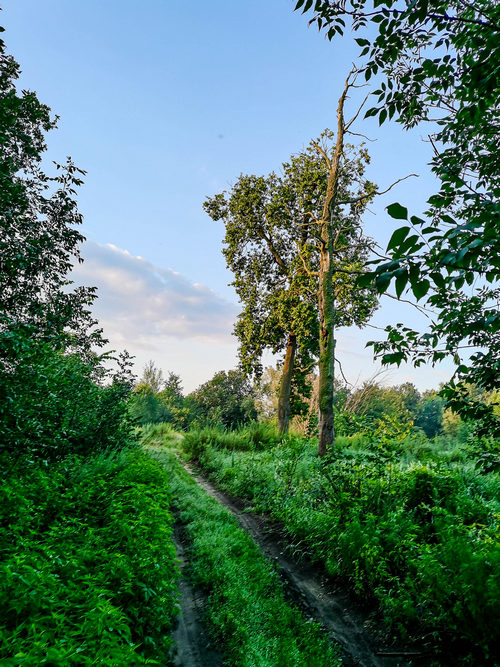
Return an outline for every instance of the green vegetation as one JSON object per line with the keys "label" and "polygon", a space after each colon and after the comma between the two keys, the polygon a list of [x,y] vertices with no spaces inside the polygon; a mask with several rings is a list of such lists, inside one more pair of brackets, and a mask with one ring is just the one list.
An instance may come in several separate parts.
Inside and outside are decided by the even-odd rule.
{"label": "green vegetation", "polygon": [[478,451],[489,448],[485,441],[456,446],[415,434],[397,438],[380,432],[367,436],[338,437],[338,447],[322,462],[314,452],[315,442],[296,436],[282,439],[279,445],[271,435],[267,448],[262,440],[253,448],[249,442],[238,450],[239,439],[245,440],[245,431],[217,436],[213,431],[192,432],[185,437],[184,446],[189,456],[197,460],[222,489],[252,501],[255,508],[283,521],[290,534],[291,549],[304,556],[322,562],[330,574],[343,578],[356,592],[378,599],[392,633],[403,637],[418,634],[435,646],[464,641],[468,651],[484,660],[494,654],[500,615],[500,547],[499,536],[500,494],[497,474],[493,471],[499,462],[493,442],[490,456],[478,460]]}
{"label": "green vegetation", "polygon": [[[35,93],[16,89],[19,67],[0,39],[0,133],[2,137],[0,209],[0,503],[0,659],[2,665],[88,665],[165,664],[171,641],[168,637],[176,611],[176,568],[171,534],[170,495],[164,469],[137,450],[127,448],[134,438],[127,403],[133,382],[127,353],[114,359],[110,353],[97,353],[107,343],[89,311],[95,297],[95,288],[73,288],[67,277],[73,263],[80,259],[79,245],[85,238],[74,228],[81,223],[75,196],[83,174],[69,159],[64,167],[57,166],[54,176],[42,171],[46,132],[56,127],[49,108],[38,101]],[[117,371],[109,371],[110,359],[118,362]]]}
{"label": "green vegetation", "polygon": [[23,459],[5,475],[0,492],[0,577],[3,583],[0,594],[0,655],[2,665],[86,665],[165,664],[171,642],[169,635],[176,612],[178,574],[172,540],[172,519],[169,509],[171,495],[167,476],[162,466],[138,450],[128,450],[115,454],[101,454],[85,461],[73,456],[47,467]]}
{"label": "green vegetation", "polygon": [[80,244],[85,238],[75,229],[82,221],[75,198],[83,173],[69,160],[52,174],[42,171],[46,133],[57,125],[47,106],[40,103],[35,93],[18,89],[19,66],[0,40],[0,131],[2,148],[0,158],[1,187],[0,198],[0,397],[0,453],[8,452],[9,462],[28,453],[34,458],[46,460],[61,459],[69,453],[85,454],[123,446],[130,437],[130,425],[125,401],[131,389],[130,361],[126,353],[118,359],[118,369],[113,373],[109,369],[110,354],[96,354],[106,343],[89,310],[95,298],[95,288],[80,287],[71,289],[67,276],[74,262],[80,259]]}
{"label": "green vegetation", "polygon": [[[172,450],[155,447],[154,454],[167,468],[173,493],[173,504],[185,528],[188,540],[189,573],[195,584],[206,590],[208,597],[208,620],[215,636],[225,649],[227,664],[239,667],[250,667],[256,665],[264,667],[311,665],[329,667],[341,663],[316,624],[306,620],[298,610],[286,602],[276,570],[266,560],[247,533],[230,513],[198,486],[177,461]],[[155,431],[152,427],[148,432],[147,444],[159,446],[172,439],[159,428]]]}

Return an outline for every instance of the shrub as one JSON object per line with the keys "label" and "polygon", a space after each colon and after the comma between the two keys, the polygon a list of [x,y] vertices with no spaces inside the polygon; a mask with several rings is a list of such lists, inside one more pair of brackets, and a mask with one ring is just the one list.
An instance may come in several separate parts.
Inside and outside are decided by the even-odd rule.
{"label": "shrub", "polygon": [[176,588],[177,570],[171,535],[170,493],[165,472],[159,465],[137,450],[129,450],[118,454],[103,454],[87,461],[72,457],[50,466],[24,462],[11,469],[0,491],[0,547],[2,551],[0,574],[3,584],[0,594],[0,656],[4,665],[39,665],[43,664],[92,665],[142,664],[151,659],[165,662],[171,641],[168,637],[176,611]]}

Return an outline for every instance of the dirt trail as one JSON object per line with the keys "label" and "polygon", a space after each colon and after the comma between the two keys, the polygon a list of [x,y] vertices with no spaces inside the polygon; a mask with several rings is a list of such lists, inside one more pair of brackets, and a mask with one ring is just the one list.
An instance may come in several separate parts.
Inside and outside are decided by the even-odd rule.
{"label": "dirt trail", "polygon": [[178,523],[174,527],[174,540],[181,571],[181,577],[179,585],[181,611],[176,628],[172,636],[175,641],[174,652],[172,656],[172,664],[176,667],[222,667],[223,661],[222,655],[212,647],[207,631],[202,619],[205,600],[202,593],[194,589],[184,574],[186,563],[184,548],[184,540],[182,528]]}
{"label": "dirt trail", "polygon": [[377,667],[408,667],[412,665],[430,664],[422,655],[408,651],[398,653],[393,649],[375,649],[369,638],[366,627],[368,618],[357,609],[347,595],[334,589],[325,576],[314,566],[297,562],[286,553],[286,543],[280,530],[264,517],[249,513],[244,502],[239,499],[231,497],[217,489],[189,465],[183,464],[186,469],[203,489],[231,511],[251,536],[266,556],[277,564],[279,572],[285,584],[287,593],[301,607],[304,612],[324,627],[331,639],[341,646],[343,655],[343,664],[348,666]]}

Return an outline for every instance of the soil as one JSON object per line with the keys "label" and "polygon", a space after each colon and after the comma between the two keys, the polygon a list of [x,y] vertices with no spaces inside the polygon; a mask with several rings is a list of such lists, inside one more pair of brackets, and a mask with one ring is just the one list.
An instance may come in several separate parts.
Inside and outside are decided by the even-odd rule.
{"label": "soil", "polygon": [[205,605],[205,597],[200,590],[193,587],[186,575],[186,565],[185,548],[186,542],[182,526],[178,522],[174,527],[174,541],[181,571],[181,576],[179,587],[181,612],[177,622],[176,628],[172,636],[175,641],[171,664],[177,667],[221,667],[223,663],[223,657],[213,646],[203,620],[203,616]]}
{"label": "soil", "polygon": [[[284,583],[287,596],[309,617],[320,623],[332,641],[340,646],[343,664],[347,666],[376,667],[405,667],[435,664],[438,657],[416,649],[405,647],[384,646],[374,638],[379,625],[379,620],[373,610],[364,607],[351,595],[332,581],[318,565],[299,561],[286,552],[289,543],[281,526],[265,517],[249,511],[249,504],[238,498],[231,497],[216,488],[189,465],[183,465],[204,490],[230,510],[255,541],[265,556],[274,562]],[[185,623],[196,648],[198,642],[196,624],[192,624],[189,598],[181,606],[187,606]],[[176,665],[214,665],[223,663],[205,662],[177,662]],[[179,630],[181,637],[175,636],[176,641],[184,642],[186,632]],[[192,589],[189,594],[193,597]]]}

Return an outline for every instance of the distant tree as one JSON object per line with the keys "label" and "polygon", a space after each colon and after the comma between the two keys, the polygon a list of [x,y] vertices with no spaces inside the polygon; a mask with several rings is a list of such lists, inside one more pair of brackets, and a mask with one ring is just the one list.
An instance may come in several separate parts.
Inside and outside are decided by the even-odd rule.
{"label": "distant tree", "polygon": [[142,388],[148,388],[152,393],[157,394],[163,390],[165,386],[165,382],[162,369],[157,368],[154,361],[150,360],[145,365],[143,369],[142,375],[136,386],[137,389]]}
{"label": "distant tree", "polygon": [[281,377],[281,372],[279,368],[271,367],[267,367],[263,372],[261,376],[254,386],[254,400],[259,419],[270,420],[276,420],[278,412],[278,394]]}
{"label": "distant tree", "polygon": [[188,396],[190,408],[206,421],[219,422],[227,428],[235,428],[256,418],[257,414],[255,409],[252,388],[247,376],[239,370],[217,372],[212,379],[203,384]]}
{"label": "distant tree", "polygon": [[170,371],[167,378],[163,384],[163,388],[160,392],[160,397],[165,403],[179,408],[182,406],[183,398],[183,393],[182,384],[180,376]]}
{"label": "distant tree", "polygon": [[180,376],[170,371],[166,380],[163,371],[156,366],[154,361],[150,360],[145,366],[140,379],[135,387],[129,403],[129,408],[132,415],[141,425],[149,423],[159,423],[164,422],[172,424],[174,428],[184,429],[189,422],[187,405],[185,407]]}
{"label": "distant tree", "polygon": [[442,432],[443,428],[443,414],[445,403],[444,397],[439,396],[438,391],[428,391],[423,394],[422,399],[418,407],[414,422],[417,427],[422,429],[428,438],[433,438]]}
{"label": "distant tree", "polygon": [[350,401],[351,410],[356,414],[364,418],[368,424],[373,424],[384,416],[403,418],[407,420],[410,416],[404,403],[404,397],[399,391],[398,387],[383,387],[375,383],[365,383],[362,387],[354,392]]}

